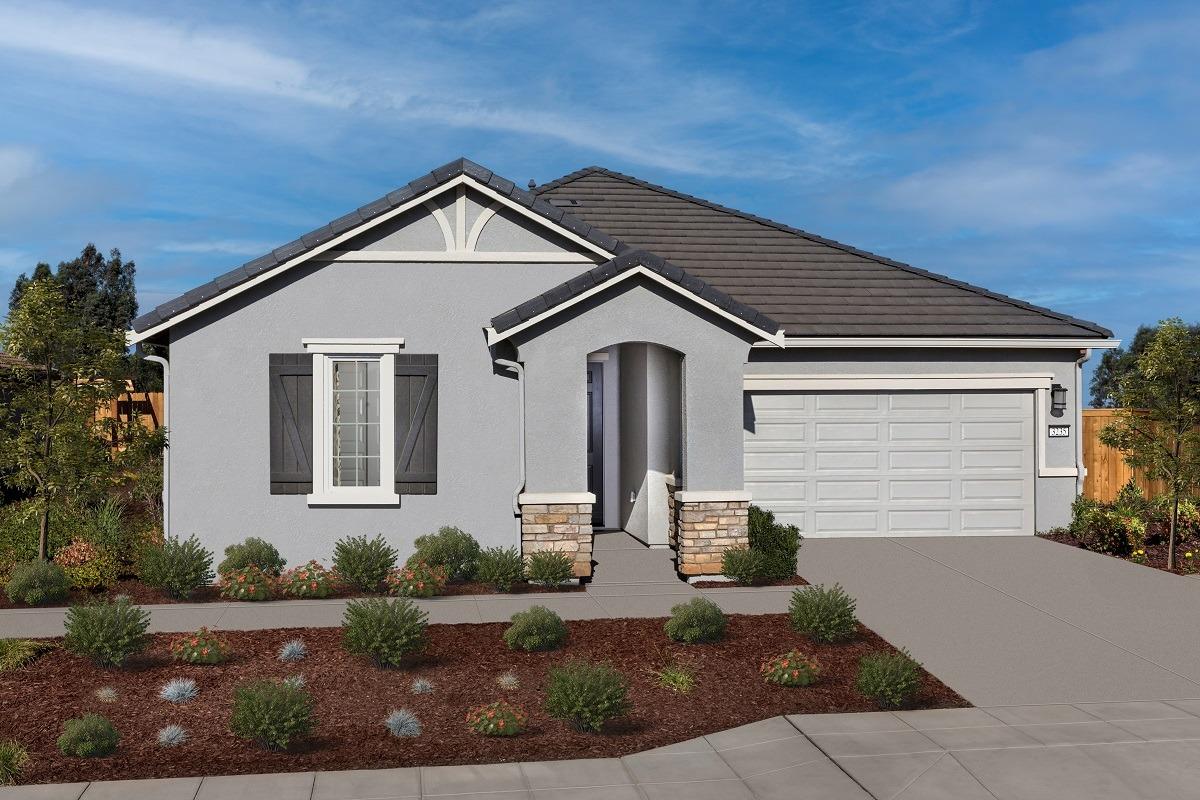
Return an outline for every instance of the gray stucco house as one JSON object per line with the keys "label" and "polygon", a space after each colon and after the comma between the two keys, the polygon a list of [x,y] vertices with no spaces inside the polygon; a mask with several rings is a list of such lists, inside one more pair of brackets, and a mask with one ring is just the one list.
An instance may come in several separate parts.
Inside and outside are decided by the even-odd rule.
{"label": "gray stucco house", "polygon": [[718,573],[723,547],[745,539],[745,512],[751,499],[800,527],[805,536],[1022,535],[1064,523],[1082,480],[1080,445],[1081,365],[1092,349],[1115,346],[1110,331],[1096,325],[595,166],[528,190],[462,158],[135,319],[129,341],[169,345],[167,523],[172,534],[196,534],[215,551],[250,534],[273,540],[291,562],[328,558],[336,538],[382,532],[404,552],[415,537],[449,523],[471,531],[481,542],[574,553],[577,575],[590,575],[592,530],[620,527],[652,546],[674,547],[682,575]]}

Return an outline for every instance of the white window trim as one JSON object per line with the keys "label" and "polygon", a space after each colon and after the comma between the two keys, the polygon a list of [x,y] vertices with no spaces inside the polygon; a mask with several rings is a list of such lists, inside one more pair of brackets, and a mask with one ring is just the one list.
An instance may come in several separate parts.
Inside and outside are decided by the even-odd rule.
{"label": "white window trim", "polygon": [[[400,498],[391,479],[395,468],[395,381],[391,378],[395,373],[395,357],[403,343],[402,339],[325,339],[302,339],[305,349],[313,354],[313,491],[308,497],[308,506],[339,505],[399,505]],[[353,358],[378,359],[380,364],[380,487],[333,487],[329,460],[333,451],[329,395],[332,384],[332,365],[334,361]]]}

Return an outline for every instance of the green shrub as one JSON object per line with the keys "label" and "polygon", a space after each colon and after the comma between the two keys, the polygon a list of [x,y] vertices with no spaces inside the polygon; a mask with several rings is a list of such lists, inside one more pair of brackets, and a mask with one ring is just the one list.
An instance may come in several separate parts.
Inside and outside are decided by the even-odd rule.
{"label": "green shrub", "polygon": [[53,562],[63,568],[72,588],[91,590],[110,587],[116,584],[118,577],[118,565],[116,559],[106,551],[81,538],[54,553]]}
{"label": "green shrub", "polygon": [[292,740],[310,734],[315,724],[312,699],[304,689],[286,681],[256,680],[237,687],[234,692],[234,704],[231,726],[233,733],[241,738],[255,741],[262,747],[273,750],[285,750]]}
{"label": "green shrub", "polygon": [[258,537],[249,537],[242,542],[230,545],[224,551],[225,557],[218,567],[218,573],[224,575],[230,572],[238,571],[252,565],[256,566],[265,573],[278,578],[286,564],[286,559],[282,557],[274,545]]}
{"label": "green shrub", "polygon": [[527,579],[531,582],[550,587],[559,587],[574,579],[573,560],[564,553],[557,551],[538,551],[530,555],[526,563],[525,572]]}
{"label": "green shrub", "polygon": [[748,543],[751,550],[760,552],[764,559],[764,577],[769,580],[785,580],[796,575],[798,553],[802,543],[802,537],[797,527],[776,522],[774,513],[752,504],[749,506],[748,527]]}
{"label": "green shrub", "polygon": [[846,640],[853,636],[857,630],[856,601],[847,594],[840,585],[835,584],[831,589],[822,585],[802,587],[793,592],[789,608],[789,614],[792,627],[816,642],[829,643]]}
{"label": "green shrub", "polygon": [[454,526],[443,526],[435,533],[420,536],[415,541],[415,560],[425,562],[432,566],[444,568],[449,580],[470,580],[476,573],[477,563],[481,550],[479,543],[468,533]]}
{"label": "green shrub", "polygon": [[503,638],[509,649],[519,649],[527,651],[540,651],[557,649],[564,643],[568,635],[567,627],[559,615],[544,606],[533,606],[527,610],[515,613],[511,619],[511,624],[503,634]]}
{"label": "green shrub", "polygon": [[11,602],[22,603],[33,606],[60,601],[67,597],[70,587],[69,579],[61,567],[51,562],[34,560],[17,564],[13,567],[6,585],[6,594]]}
{"label": "green shrub", "polygon": [[148,629],[150,614],[132,603],[128,598],[120,596],[115,599],[84,605],[76,605],[69,608],[64,622],[65,634],[63,645],[67,650],[89,658],[100,666],[120,666],[133,654],[145,648],[149,642]]}
{"label": "green shrub", "polygon": [[104,757],[115,751],[119,742],[119,735],[108,719],[101,715],[90,713],[80,718],[67,720],[64,724],[63,732],[57,740],[58,747],[62,754],[80,757]]}
{"label": "green shrub", "polygon": [[241,568],[222,573],[220,584],[220,595],[228,599],[247,601],[262,601],[269,600],[273,595],[275,579],[268,573],[261,569],[256,565],[252,564]]}
{"label": "green shrub", "polygon": [[337,541],[334,548],[333,566],[340,579],[348,585],[361,591],[378,592],[390,572],[396,567],[398,552],[386,543],[383,537],[378,535],[370,540],[365,536],[347,537]]}
{"label": "green shrub", "polygon": [[209,631],[207,627],[201,627],[198,631],[178,637],[171,642],[169,649],[173,658],[184,663],[210,665],[222,663],[227,659],[229,650],[227,644]]}
{"label": "green shrub", "polygon": [[883,652],[873,653],[863,657],[860,661],[856,684],[857,690],[863,695],[876,701],[881,708],[897,708],[903,705],[916,695],[920,688],[921,678],[921,667],[905,649],[898,652]]}
{"label": "green shrub", "polygon": [[665,623],[665,632],[670,639],[690,644],[719,641],[724,635],[727,621],[723,612],[713,601],[702,597],[698,597],[672,607],[670,619]]}
{"label": "green shrub", "polygon": [[1087,523],[1076,535],[1086,549],[1111,556],[1125,557],[1144,542],[1146,530],[1144,521],[1138,518],[1125,516],[1113,507],[1103,506],[1090,512],[1087,516]]}
{"label": "green shrub", "polygon": [[143,549],[137,575],[147,585],[161,589],[173,597],[186,600],[195,589],[209,584],[214,576],[211,570],[213,555],[201,545],[194,535],[183,541],[175,537],[166,538],[160,546],[151,546]]}
{"label": "green shrub", "polygon": [[506,548],[496,547],[483,550],[478,559],[477,578],[501,592],[508,592],[524,579],[524,561],[519,551],[515,547]]}
{"label": "green shrub", "polygon": [[801,687],[810,685],[816,681],[820,673],[819,663],[813,658],[807,656],[797,650],[793,650],[788,653],[768,660],[763,663],[760,671],[767,682],[786,687]]}
{"label": "green shrub", "polygon": [[24,639],[0,639],[0,673],[18,669],[30,663],[43,653],[54,648],[54,645],[48,642]]}
{"label": "green shrub", "polygon": [[759,550],[741,546],[727,548],[722,555],[722,574],[737,583],[743,585],[758,585],[768,580],[768,557]]}
{"label": "green shrub", "polygon": [[471,709],[466,716],[468,727],[476,733],[489,736],[514,736],[524,731],[527,721],[527,715],[521,708],[505,701],[501,700],[490,704]]}
{"label": "green shrub", "polygon": [[28,752],[17,740],[9,739],[0,741],[0,786],[9,785],[14,785],[19,781],[20,775],[29,760]]}
{"label": "green shrub", "polygon": [[431,597],[437,595],[445,588],[447,577],[445,569],[440,566],[435,566],[423,561],[410,559],[406,565],[390,573],[385,581],[388,594],[409,597]]}
{"label": "green shrub", "polygon": [[607,720],[625,715],[631,706],[628,696],[628,685],[623,675],[609,665],[577,661],[570,661],[560,667],[550,668],[546,693],[546,710],[550,716],[565,721],[578,731],[598,732]]}
{"label": "green shrub", "polygon": [[289,596],[299,598],[325,598],[330,596],[335,592],[334,576],[316,560],[310,560],[307,564],[285,571],[280,577],[277,586],[282,593]]}
{"label": "green shrub", "polygon": [[689,694],[695,686],[696,680],[696,670],[691,666],[678,660],[670,660],[657,670],[648,670],[656,679],[659,685],[678,694]]}
{"label": "green shrub", "polygon": [[344,647],[351,654],[369,656],[378,667],[398,667],[405,658],[422,650],[426,644],[428,615],[408,599],[402,598],[390,601],[380,598],[350,601],[345,611],[343,622]]}
{"label": "green shrub", "polygon": [[[37,500],[27,499],[0,506],[0,577],[6,578],[15,564],[38,559],[39,523]],[[74,509],[55,505],[52,509],[52,518],[47,551],[52,555],[75,539],[83,521],[77,520],[78,514]]]}

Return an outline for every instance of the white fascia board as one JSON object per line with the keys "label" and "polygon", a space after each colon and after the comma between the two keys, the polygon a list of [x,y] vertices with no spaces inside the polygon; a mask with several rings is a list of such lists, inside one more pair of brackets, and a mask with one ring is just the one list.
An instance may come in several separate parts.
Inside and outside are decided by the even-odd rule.
{"label": "white fascia board", "polygon": [[1050,389],[1053,379],[1053,374],[1018,374],[985,373],[979,374],[927,375],[848,375],[754,374],[744,376],[744,389],[748,391],[856,391],[953,390],[999,390]]}
{"label": "white fascia board", "polygon": [[722,309],[710,302],[642,265],[638,265],[611,278],[532,318],[502,332],[498,332],[490,326],[486,328],[489,347],[543,321],[623,281],[638,276],[643,276],[655,281],[717,315],[722,317],[745,329],[762,336],[779,348],[783,346],[784,330],[771,334]]}
{"label": "white fascia board", "polygon": [[326,354],[360,354],[365,355],[398,354],[405,343],[403,338],[302,338],[301,343],[307,352]]}
{"label": "white fascia board", "polygon": [[747,491],[688,491],[684,490],[675,492],[675,500],[685,503],[708,502],[749,502],[752,498],[752,494]]}
{"label": "white fascia board", "polygon": [[[984,337],[786,337],[783,346],[787,348],[996,348],[1023,349],[1112,349],[1120,346],[1121,339],[1048,338],[1026,337],[1018,338]],[[759,343],[754,346],[776,346],[772,343]]]}
{"label": "white fascia board", "polygon": [[397,263],[416,262],[507,263],[568,263],[595,264],[599,258],[572,252],[549,252],[535,251],[523,252],[427,251],[362,250],[358,251],[332,250],[314,257],[312,261],[327,262],[393,262]]}
{"label": "white fascia board", "polygon": [[335,237],[205,301],[141,332],[128,331],[126,338],[127,344],[134,345],[156,335],[180,322],[184,321],[275,277],[300,264],[314,259],[328,251],[337,250],[339,245],[443,193],[465,185],[485,195],[607,260],[613,258],[613,254],[543,217],[464,174],[407,201]]}
{"label": "white fascia board", "polygon": [[594,504],[597,500],[595,493],[585,492],[524,492],[517,497],[519,505],[581,504]]}

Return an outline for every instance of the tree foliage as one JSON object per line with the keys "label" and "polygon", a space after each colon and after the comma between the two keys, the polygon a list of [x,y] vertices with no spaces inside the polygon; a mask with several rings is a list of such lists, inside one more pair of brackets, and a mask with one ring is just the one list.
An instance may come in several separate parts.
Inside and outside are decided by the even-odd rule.
{"label": "tree foliage", "polygon": [[1118,379],[1115,398],[1122,409],[1100,435],[1101,443],[1122,451],[1125,462],[1135,469],[1142,470],[1148,478],[1165,482],[1172,506],[1168,547],[1168,569],[1174,568],[1180,499],[1200,484],[1200,331],[1174,318],[1163,321],[1135,360],[1134,368]]}
{"label": "tree foliage", "polygon": [[[1105,351],[1101,357],[1093,374],[1090,385],[1090,405],[1095,408],[1111,408],[1117,406],[1117,391],[1119,380],[1126,375],[1135,370],[1138,357],[1144,352],[1158,330],[1158,325],[1149,326],[1141,325],[1128,346]],[[1200,323],[1187,326],[1192,333],[1200,334]]]}

